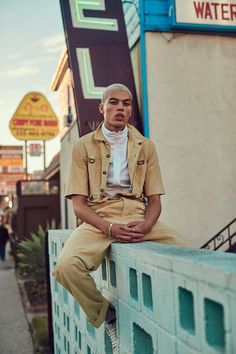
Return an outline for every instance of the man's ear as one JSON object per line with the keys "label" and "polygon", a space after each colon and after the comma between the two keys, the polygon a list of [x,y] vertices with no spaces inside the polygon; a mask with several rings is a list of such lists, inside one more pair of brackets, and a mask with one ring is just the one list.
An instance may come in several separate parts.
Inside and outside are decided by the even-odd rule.
{"label": "man's ear", "polygon": [[103,110],[104,105],[105,104],[101,103],[99,105],[99,111],[102,115],[104,112],[104,108]]}

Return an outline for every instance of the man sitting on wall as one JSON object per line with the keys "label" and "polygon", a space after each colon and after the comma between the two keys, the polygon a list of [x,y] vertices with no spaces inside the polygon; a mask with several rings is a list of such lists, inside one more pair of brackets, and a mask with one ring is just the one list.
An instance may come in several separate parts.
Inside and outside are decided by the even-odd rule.
{"label": "man sitting on wall", "polygon": [[66,197],[72,200],[75,215],[82,220],[82,224],[72,233],[66,242],[54,270],[54,276],[77,300],[85,312],[93,326],[98,327],[105,321],[106,328],[112,342],[113,353],[118,353],[118,343],[116,329],[116,310],[98,290],[90,272],[96,270],[108,252],[112,242],[133,243],[148,241],[184,246],[185,242],[175,231],[158,221],[161,211],[161,201],[160,197],[164,191],[156,150],[153,142],[143,136],[128,122],[132,114],[132,95],[129,89],[121,84],[112,84],[105,89],[99,108],[104,117],[104,122],[94,131],[80,138],[73,147],[71,164],[66,193]]}

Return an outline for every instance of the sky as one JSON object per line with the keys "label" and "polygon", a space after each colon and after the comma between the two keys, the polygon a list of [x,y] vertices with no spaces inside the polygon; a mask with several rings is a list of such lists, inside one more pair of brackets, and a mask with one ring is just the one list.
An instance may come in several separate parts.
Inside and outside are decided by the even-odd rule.
{"label": "sky", "polygon": [[[62,52],[65,47],[65,41],[59,0],[0,0],[0,37],[1,49],[0,60],[0,145],[24,145],[24,141],[15,139],[8,128],[9,122],[21,100],[28,92],[37,91],[45,95],[57,116],[59,116],[59,96],[57,92],[50,91],[50,85],[54,75]],[[46,165],[48,165],[53,157],[60,149],[60,140],[58,135],[57,137],[46,142]],[[39,157],[28,157],[28,171],[30,172],[43,169],[43,156]],[[29,141],[29,143],[37,143],[37,141]]]}

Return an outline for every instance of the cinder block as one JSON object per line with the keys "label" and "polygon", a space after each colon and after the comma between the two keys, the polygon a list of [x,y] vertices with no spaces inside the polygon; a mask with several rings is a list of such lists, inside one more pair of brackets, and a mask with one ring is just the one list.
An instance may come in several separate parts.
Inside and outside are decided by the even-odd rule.
{"label": "cinder block", "polygon": [[170,334],[161,328],[159,326],[157,329],[157,353],[160,354],[177,354],[177,344],[176,337]]}
{"label": "cinder block", "polygon": [[154,289],[156,285],[155,273],[155,269],[147,263],[143,263],[143,260],[139,265],[140,286],[141,304],[142,313],[146,316],[155,321],[154,318],[154,314],[157,310],[157,299],[155,295]]}
{"label": "cinder block", "polygon": [[[218,266],[214,266],[205,264],[203,264],[198,267],[200,272],[200,280],[204,282],[210,284],[214,286],[218,286],[226,289],[229,288],[231,278],[231,274],[226,271],[225,270],[225,269]],[[227,258],[225,258],[226,263],[227,262]],[[235,282],[236,280],[236,276],[235,278]],[[236,286],[235,286],[235,290],[236,290]],[[233,287],[234,287],[234,286],[232,283]],[[236,268],[235,271],[236,273]]]}
{"label": "cinder block", "polygon": [[140,270],[138,262],[138,259],[134,259],[136,258],[130,256],[127,260],[126,265],[126,271],[128,282],[127,280],[128,290],[128,296],[126,302],[132,306],[138,311],[141,311],[141,306],[142,308],[141,301],[141,287]]}
{"label": "cinder block", "polygon": [[171,257],[167,254],[162,254],[162,252],[160,252],[159,246],[157,243],[151,242],[146,242],[142,244],[145,246],[141,258],[144,263],[147,263],[152,266],[171,271],[172,269],[172,261]]}
{"label": "cinder block", "polygon": [[[177,340],[177,354],[209,354],[208,352],[198,351],[197,349],[197,351],[193,348],[187,344],[179,340]],[[220,354],[219,351],[218,354]]]}
{"label": "cinder block", "polygon": [[[92,338],[87,335],[86,334],[86,350],[85,354],[86,353],[88,352],[88,348],[87,347],[89,347],[91,351],[91,354],[95,354],[99,353],[100,354],[102,348],[99,348],[96,343],[96,341],[92,339]],[[103,349],[104,351],[104,348]]]}
{"label": "cinder block", "polygon": [[178,258],[173,260],[173,272],[184,276],[189,277],[193,280],[194,280],[198,281],[203,279],[202,274],[202,266],[199,264],[192,261],[188,259],[182,258]]}
{"label": "cinder block", "polygon": [[[193,264],[197,264],[201,270],[202,275],[201,279],[210,284],[217,285],[226,288],[231,288],[232,290],[236,289],[235,281],[236,279],[236,268],[235,255],[230,253],[209,251],[201,250],[196,250],[196,253],[193,258],[192,261]],[[230,280],[232,276],[232,281]]]}
{"label": "cinder block", "polygon": [[230,341],[231,339],[232,347],[232,353],[236,353],[236,294],[231,292],[229,294],[229,302],[231,321],[230,328],[232,329],[231,336]]}
{"label": "cinder block", "polygon": [[[218,351],[228,354],[233,354],[232,343],[233,329],[231,326],[231,314],[232,308],[230,308],[230,298],[227,292],[222,288],[208,284],[202,284],[199,288],[199,299],[200,303],[199,322],[201,326],[201,331],[202,345],[203,353],[216,354],[220,352]],[[215,330],[214,325],[218,325],[218,335]]]}
{"label": "cinder block", "polygon": [[174,294],[174,278],[172,273],[168,271],[164,271],[160,269],[156,269],[154,275],[154,282],[153,286],[154,296],[155,301],[154,302],[154,318],[157,323],[157,325],[163,328],[170,333],[174,335],[176,332],[176,324],[175,326],[176,321],[175,310],[174,303],[175,305]]}
{"label": "cinder block", "polygon": [[101,271],[100,267],[96,270],[97,271],[91,272],[91,276],[92,276],[96,284],[98,289],[101,289]]}
{"label": "cinder block", "polygon": [[235,272],[230,273],[229,278],[228,288],[235,292],[236,292],[236,269]]}
{"label": "cinder block", "polygon": [[117,288],[119,300],[120,300],[127,303],[129,302],[130,293],[129,290],[129,283],[128,270],[125,257],[117,256],[116,257],[116,262],[117,284]]}
{"label": "cinder block", "polygon": [[81,314],[81,324],[83,330],[84,328],[84,332],[87,328],[87,317],[84,311],[82,309]]}
{"label": "cinder block", "polygon": [[191,279],[180,275],[174,274],[174,282],[175,286],[174,290],[175,306],[175,312],[176,332],[178,339],[189,344],[189,345],[197,350],[201,351],[201,337],[200,324],[198,319],[199,311],[199,301],[198,284],[196,281],[192,281]]}
{"label": "cinder block", "polygon": [[96,330],[96,344],[97,348],[99,348],[98,352],[99,354],[101,353],[105,353],[105,327],[106,326],[102,325],[97,329]]}
{"label": "cinder block", "polygon": [[133,354],[129,351],[127,351],[120,343],[120,349],[119,347],[120,353],[118,354]]}
{"label": "cinder block", "polygon": [[131,329],[131,325],[133,309],[128,305],[122,301],[119,301],[118,325],[119,327],[119,335],[120,341],[121,341],[124,348],[127,352],[131,352],[132,333]]}
{"label": "cinder block", "polygon": [[101,289],[105,289],[109,291],[110,289],[108,274],[109,269],[108,268],[108,264],[107,257],[105,257],[103,263],[101,263],[101,264],[98,269],[99,269],[101,275],[100,278],[100,287]]}
{"label": "cinder block", "polygon": [[113,254],[115,256],[121,256],[121,258],[125,254],[127,249],[127,245],[125,244],[117,243],[113,243],[111,247],[110,255],[111,254]]}
{"label": "cinder block", "polygon": [[117,304],[118,300],[117,298],[113,297],[113,295],[110,291],[106,289],[102,289],[102,293],[103,297],[104,297],[111,303],[112,303],[115,308],[117,308]]}
{"label": "cinder block", "polygon": [[232,258],[232,255],[227,254],[222,252],[216,252],[204,250],[194,249],[190,249],[189,254],[181,254],[181,256],[174,259],[174,266],[173,271],[189,277],[196,280],[205,281],[212,284],[219,285],[223,287],[227,287],[228,285],[227,273],[230,274],[230,272],[236,272],[236,267],[235,262]]}
{"label": "cinder block", "polygon": [[156,328],[155,323],[136,310],[130,306],[128,306],[122,302],[119,302],[119,310],[120,308],[119,317],[119,324],[120,338],[122,338],[122,343],[125,349],[126,350],[132,352],[130,353],[135,353],[135,343],[134,345],[135,337],[134,339],[135,331],[133,327],[140,328],[140,332],[144,332],[143,333],[144,340],[140,339],[140,333],[136,334],[136,341],[137,339],[137,335],[143,346],[145,343],[145,336],[150,338],[149,339],[152,343],[154,354],[158,350],[158,346]]}
{"label": "cinder block", "polygon": [[113,297],[118,298],[118,279],[121,275],[118,271],[117,269],[118,265],[121,261],[120,256],[115,255],[111,254],[110,257],[111,258],[107,258],[108,272],[108,279],[110,292],[112,293]]}

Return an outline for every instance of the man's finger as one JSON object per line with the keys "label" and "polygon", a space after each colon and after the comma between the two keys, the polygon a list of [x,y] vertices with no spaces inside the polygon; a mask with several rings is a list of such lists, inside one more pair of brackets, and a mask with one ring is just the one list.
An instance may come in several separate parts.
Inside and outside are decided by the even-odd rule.
{"label": "man's finger", "polygon": [[140,238],[136,239],[132,239],[132,241],[130,242],[135,243],[140,243],[144,241],[143,238]]}
{"label": "man's finger", "polygon": [[122,241],[130,242],[132,239],[132,237],[123,235],[117,235],[116,237],[118,241],[124,242]]}
{"label": "man's finger", "polygon": [[131,227],[136,226],[137,222],[129,222],[128,224],[127,222],[127,227],[130,228]]}
{"label": "man's finger", "polygon": [[129,227],[126,225],[122,226],[119,228],[124,231],[128,231],[128,232],[132,230],[134,226],[130,227]]}
{"label": "man's finger", "polygon": [[144,234],[138,233],[139,232],[134,232],[128,231],[130,232],[123,232],[119,235],[122,236],[127,236],[131,238],[135,238],[144,237]]}
{"label": "man's finger", "polygon": [[142,228],[144,224],[142,223],[136,222],[138,223],[131,223],[127,224],[128,230],[134,232],[141,232]]}
{"label": "man's finger", "polygon": [[144,239],[142,238],[134,238],[136,239],[124,240],[120,240],[120,242],[127,243],[140,243],[144,241]]}

